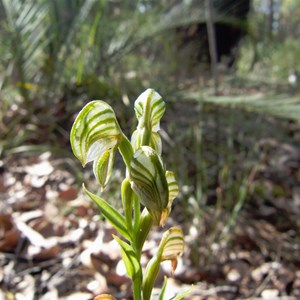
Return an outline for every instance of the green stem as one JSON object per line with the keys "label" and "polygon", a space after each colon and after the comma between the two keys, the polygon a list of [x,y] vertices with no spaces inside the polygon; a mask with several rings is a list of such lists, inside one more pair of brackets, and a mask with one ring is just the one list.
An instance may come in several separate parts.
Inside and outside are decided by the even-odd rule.
{"label": "green stem", "polygon": [[151,137],[151,130],[149,130],[146,126],[143,131],[142,141],[141,145],[142,143],[142,146],[148,146],[150,145]]}
{"label": "green stem", "polygon": [[133,279],[133,292],[134,300],[142,300],[142,271],[140,275],[140,276],[136,277],[138,278]]}
{"label": "green stem", "polygon": [[155,281],[159,271],[160,267],[160,258],[161,258],[157,253],[148,263],[145,273],[143,285],[143,300],[150,300]]}
{"label": "green stem", "polygon": [[134,246],[138,259],[140,259],[144,243],[148,235],[153,224],[153,222],[152,218],[150,214],[146,208],[145,207],[140,217],[139,225],[137,226],[137,230],[133,232],[134,240]]}
{"label": "green stem", "polygon": [[128,177],[124,179],[123,183],[122,181],[121,191],[122,201],[125,219],[129,230],[132,231],[133,222],[132,221],[132,213],[134,196],[135,196],[132,190],[130,185],[130,181]]}
{"label": "green stem", "polygon": [[133,205],[134,215],[134,226],[133,224],[134,228],[134,233],[135,233],[139,230],[140,220],[140,202],[137,196],[136,195],[137,194],[133,194],[135,195]]}

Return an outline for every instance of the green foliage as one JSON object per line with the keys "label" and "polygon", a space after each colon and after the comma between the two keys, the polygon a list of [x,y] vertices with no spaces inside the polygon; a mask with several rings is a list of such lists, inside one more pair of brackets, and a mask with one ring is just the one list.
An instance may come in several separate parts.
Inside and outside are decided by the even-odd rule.
{"label": "green foliage", "polygon": [[240,96],[212,96],[212,95],[195,92],[184,92],[179,94],[183,98],[192,99],[199,103],[207,103],[219,106],[244,109],[249,111],[253,111],[259,113],[263,113],[267,115],[272,115],[278,117],[296,120],[296,121],[300,121],[300,108],[299,101],[298,97],[293,97],[286,95],[280,95],[274,96],[272,93],[270,96],[266,95]]}
{"label": "green foliage", "polygon": [[84,190],[87,194],[97,205],[101,213],[117,230],[119,232],[124,236],[127,240],[132,241],[131,233],[128,229],[128,227],[124,217],[116,210],[102,198],[90,192],[84,187],[83,188]]}
{"label": "green foliage", "polygon": [[[113,165],[114,155],[110,155],[110,151],[120,151],[126,166],[126,176],[121,187],[123,210],[124,215],[120,214],[115,208],[102,198],[90,192],[84,186],[84,190],[97,205],[101,213],[116,229],[123,239],[116,236],[113,237],[120,244],[122,256],[128,276],[132,279],[134,299],[150,300],[154,284],[162,261],[171,260],[173,273],[176,269],[178,257],[183,253],[184,243],[182,230],[174,226],[164,233],[156,254],[149,262],[144,273],[140,263],[142,248],[153,223],[164,226],[171,209],[172,203],[178,192],[178,186],[173,173],[166,170],[162,159],[157,149],[161,152],[161,146],[157,147],[157,140],[161,144],[160,137],[152,139],[153,134],[158,135],[159,123],[165,109],[165,104],[160,95],[151,89],[147,89],[135,102],[136,115],[139,122],[135,132],[139,137],[139,142],[130,143],[120,128],[112,108],[106,103],[102,101],[93,101],[87,104],[79,113],[73,125],[70,136],[71,143],[74,154],[84,166],[89,162],[94,161],[94,173],[100,184],[102,189],[109,180],[109,168]],[[141,215],[140,208],[142,203],[145,207]]]}
{"label": "green foliage", "polygon": [[[238,63],[238,68],[239,74],[250,77],[255,78],[260,81],[275,85],[284,86],[289,86],[288,78],[291,73],[300,72],[299,58],[300,49],[298,41],[300,33],[298,23],[300,15],[300,8],[299,1],[289,0],[285,0],[279,2],[271,1],[264,3],[261,1],[254,1],[252,12],[249,17],[249,36],[246,41],[242,44],[240,59]],[[270,2],[274,3],[273,7]]]}

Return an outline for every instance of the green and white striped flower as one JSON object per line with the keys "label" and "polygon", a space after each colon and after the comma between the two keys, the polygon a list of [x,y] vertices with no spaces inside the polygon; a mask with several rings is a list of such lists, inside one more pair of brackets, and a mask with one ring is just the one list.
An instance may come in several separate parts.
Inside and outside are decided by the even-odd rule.
{"label": "green and white striped flower", "polygon": [[96,178],[100,185],[102,192],[103,190],[107,184],[112,173],[113,165],[116,151],[116,147],[114,147],[108,149],[100,155],[94,160],[93,167],[94,174]]}
{"label": "green and white striped flower", "polygon": [[162,159],[154,149],[148,146],[143,146],[134,153],[131,163],[129,174],[131,182],[131,186],[135,193],[138,195],[141,202],[148,210],[152,217],[155,224],[164,226],[166,219],[170,212],[172,203],[178,192],[178,187],[176,181],[172,172],[166,172]]}
{"label": "green and white striped flower", "polygon": [[[133,149],[137,150],[138,149],[143,145],[143,138],[146,133],[146,129],[138,129],[134,131],[131,138],[131,143],[133,147]],[[151,135],[150,140],[148,145],[152,148],[160,155],[161,155],[162,151],[162,146],[161,139],[160,135],[156,132],[151,132]]]}
{"label": "green and white striped flower", "polygon": [[[168,231],[164,233],[159,248],[163,249],[162,250],[161,261],[170,260],[177,260],[179,256],[181,256],[183,252],[184,248],[184,244],[183,235],[181,228],[177,227],[171,227]],[[174,269],[171,271],[175,271],[175,267]]]}
{"label": "green and white striped flower", "polygon": [[162,261],[171,260],[171,273],[174,273],[176,269],[178,259],[182,254],[184,250],[184,243],[183,234],[182,230],[178,227],[171,227],[168,231],[164,233],[157,252],[154,256],[148,263],[145,272],[144,280],[143,285],[143,299],[147,300],[151,298],[151,292],[153,288],[154,284],[160,268],[160,264]]}
{"label": "green and white striped flower", "polygon": [[164,209],[161,216],[160,225],[163,226],[165,225],[166,220],[168,217],[171,211],[173,201],[177,196],[179,192],[179,189],[178,184],[175,178],[174,173],[170,171],[166,171],[166,177],[168,185],[168,190],[169,194],[168,203],[167,207]]}
{"label": "green and white striped flower", "polygon": [[71,146],[74,154],[81,162],[84,167],[89,161],[94,161],[94,173],[103,189],[109,179],[112,170],[115,153],[119,143],[122,137],[122,133],[119,126],[114,112],[110,105],[100,100],[96,100],[87,104],[79,113],[74,122],[70,136]]}
{"label": "green and white striped flower", "polygon": [[154,89],[148,89],[140,95],[135,102],[134,108],[138,121],[138,125],[132,136],[131,142],[135,151],[139,148],[144,145],[150,146],[154,149],[161,155],[161,139],[158,133],[157,133],[160,128],[160,120],[163,115],[165,111],[165,103],[162,98]]}
{"label": "green and white striped flower", "polygon": [[147,208],[153,219],[155,224],[159,224],[160,222],[161,216],[163,209],[167,207],[168,203],[168,184],[165,175],[165,171],[163,163],[160,157],[154,149],[148,146],[143,146],[134,153],[131,163],[129,174],[133,191],[138,195],[142,204]]}

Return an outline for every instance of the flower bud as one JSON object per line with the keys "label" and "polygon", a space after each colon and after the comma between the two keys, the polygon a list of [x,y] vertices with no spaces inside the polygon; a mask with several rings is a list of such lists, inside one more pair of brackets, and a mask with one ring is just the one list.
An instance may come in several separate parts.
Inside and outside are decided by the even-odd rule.
{"label": "flower bud", "polygon": [[171,211],[173,200],[177,197],[179,190],[178,185],[173,172],[169,171],[166,171],[166,180],[167,178],[169,196],[168,203],[167,207],[163,210],[161,217],[160,224],[163,227],[165,224],[166,220],[168,217]]}
{"label": "flower bud", "polygon": [[106,103],[102,101],[98,100],[89,103],[80,111],[72,127],[70,138],[72,149],[74,154],[81,162],[84,167],[87,163],[96,159],[100,155],[102,155],[106,150],[115,148],[121,139],[122,133],[117,122],[113,109]]}
{"label": "flower bud", "polygon": [[135,102],[134,106],[137,119],[138,119],[138,125],[136,130],[133,134],[131,140],[134,150],[138,149],[144,145],[149,146],[156,150],[160,156],[161,155],[162,149],[160,136],[157,132],[160,127],[160,120],[164,113],[165,109],[165,104],[160,95],[152,89],[148,89],[140,95]]}
{"label": "flower bud", "polygon": [[168,206],[169,195],[168,188],[168,184],[163,163],[160,157],[155,150],[148,146],[143,146],[135,152],[131,161],[129,174],[133,191],[139,196],[141,202],[148,210],[152,217],[155,224],[160,224],[160,222],[163,210]]}
{"label": "flower bud", "polygon": [[115,153],[118,146],[122,138],[122,133],[120,129],[113,109],[106,103],[98,100],[89,103],[80,111],[74,122],[71,132],[70,138],[72,149],[74,154],[81,162],[84,167],[89,161],[94,161],[94,173],[103,190],[111,175],[114,161]]}
{"label": "flower bud", "polygon": [[114,159],[115,157],[116,147],[115,147],[111,149],[108,149],[97,157],[94,161],[93,168],[94,174],[96,178],[100,185],[102,192],[109,180],[112,173]]}
{"label": "flower bud", "polygon": [[134,108],[135,110],[136,116],[139,122],[137,128],[141,129],[145,127],[152,131],[157,132],[160,128],[160,120],[163,115],[165,111],[165,103],[162,98],[154,89],[148,89],[140,95],[135,102]]}

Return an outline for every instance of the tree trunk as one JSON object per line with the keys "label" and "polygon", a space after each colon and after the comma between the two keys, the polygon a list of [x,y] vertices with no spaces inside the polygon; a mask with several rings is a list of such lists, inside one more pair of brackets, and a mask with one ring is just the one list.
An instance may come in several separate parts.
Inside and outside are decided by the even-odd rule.
{"label": "tree trunk", "polygon": [[214,83],[214,94],[217,95],[218,93],[218,81],[217,50],[216,39],[214,23],[213,9],[213,5],[212,0],[205,0],[205,9],[206,21],[208,36],[209,51],[210,55],[211,63],[211,68],[212,76]]}
{"label": "tree trunk", "polygon": [[269,0],[269,6],[268,4],[269,8],[268,7],[269,11],[268,18],[267,30],[268,38],[270,38],[271,39],[273,35],[273,30],[274,14],[274,2],[273,0]]}

